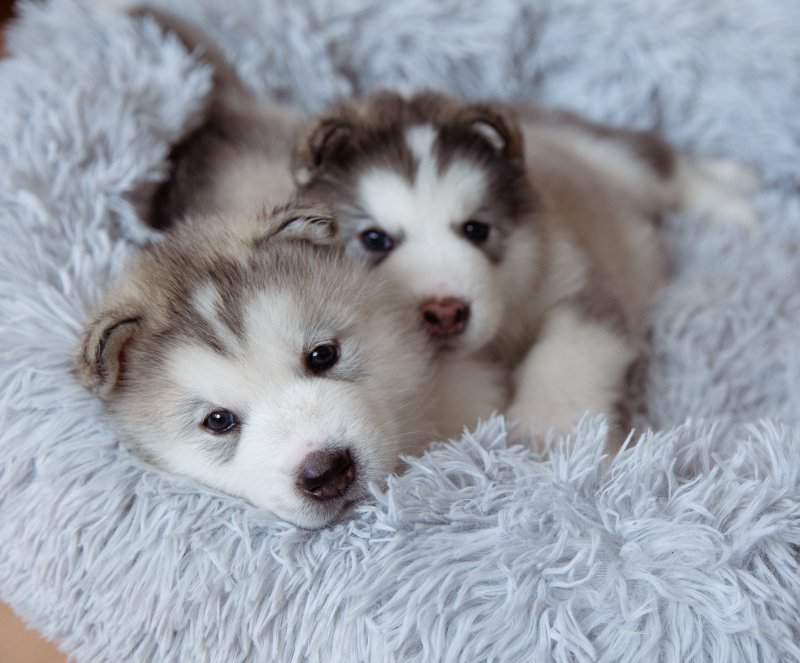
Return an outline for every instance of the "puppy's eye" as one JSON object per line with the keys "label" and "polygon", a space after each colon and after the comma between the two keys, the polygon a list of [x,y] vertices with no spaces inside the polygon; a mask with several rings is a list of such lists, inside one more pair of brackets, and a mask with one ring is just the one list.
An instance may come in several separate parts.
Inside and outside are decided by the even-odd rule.
{"label": "puppy's eye", "polygon": [[484,242],[488,239],[491,229],[489,225],[478,221],[471,220],[464,223],[462,227],[462,232],[465,238],[471,242],[476,244],[480,244]]}
{"label": "puppy's eye", "polygon": [[239,422],[236,416],[230,411],[222,409],[211,411],[204,420],[202,424],[204,428],[213,433],[218,434],[222,434],[231,432],[238,426]]}
{"label": "puppy's eye", "polygon": [[306,366],[311,373],[318,375],[323,373],[331,368],[337,363],[340,354],[338,345],[334,343],[325,343],[313,348],[306,358]]}
{"label": "puppy's eye", "polygon": [[371,252],[380,252],[384,253],[390,251],[393,247],[394,242],[388,234],[378,229],[372,228],[361,233],[359,237],[361,243],[364,249]]}

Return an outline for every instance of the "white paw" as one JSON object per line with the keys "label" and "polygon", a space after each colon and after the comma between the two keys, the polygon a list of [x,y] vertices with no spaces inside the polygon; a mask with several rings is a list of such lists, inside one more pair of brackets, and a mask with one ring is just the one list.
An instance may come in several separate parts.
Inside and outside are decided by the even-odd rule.
{"label": "white paw", "polygon": [[758,214],[746,195],[758,189],[760,182],[756,174],[750,169],[736,162],[728,160],[713,160],[709,159],[688,164],[682,175],[683,203],[685,207],[701,214],[711,221],[723,221],[749,227],[757,226],[759,219]]}
{"label": "white paw", "polygon": [[751,193],[757,190],[761,183],[759,178],[754,170],[736,161],[727,159],[703,159],[696,163],[697,168],[706,176],[726,188],[744,193]]}
{"label": "white paw", "polygon": [[747,200],[737,197],[735,193],[728,192],[719,196],[715,200],[709,201],[707,205],[697,205],[692,208],[704,215],[710,222],[726,222],[747,227],[755,227],[759,221],[759,217],[755,209]]}
{"label": "white paw", "polygon": [[[520,421],[519,418],[509,412],[505,414],[505,418],[508,423],[507,436],[509,444],[519,444],[532,450],[540,453],[546,451],[548,444],[548,439],[547,430],[543,430],[539,427],[529,422]],[[551,438],[557,434],[556,431],[552,431]]]}

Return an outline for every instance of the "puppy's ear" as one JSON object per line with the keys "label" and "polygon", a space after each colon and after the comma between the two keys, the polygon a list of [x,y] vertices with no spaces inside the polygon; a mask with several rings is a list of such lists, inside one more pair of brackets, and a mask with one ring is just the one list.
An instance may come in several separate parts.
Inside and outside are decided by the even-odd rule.
{"label": "puppy's ear", "polygon": [[518,123],[507,111],[496,105],[488,104],[470,104],[457,116],[457,125],[477,136],[498,153],[515,160],[523,160],[523,137]]}
{"label": "puppy's ear", "polygon": [[86,331],[75,364],[75,372],[83,385],[103,397],[109,395],[117,384],[123,372],[125,347],[141,329],[144,320],[136,312],[122,308],[115,308],[101,314],[92,321]]}
{"label": "puppy's ear", "polygon": [[273,221],[275,228],[260,239],[258,243],[277,240],[304,241],[316,245],[325,246],[335,244],[339,238],[339,230],[337,221],[332,211],[323,206],[315,205],[291,204],[273,212],[274,216]]}
{"label": "puppy's ear", "polygon": [[292,157],[292,171],[295,182],[298,186],[304,186],[310,183],[321,169],[347,144],[352,134],[352,126],[345,119],[332,115],[321,118],[314,123],[295,147]]}

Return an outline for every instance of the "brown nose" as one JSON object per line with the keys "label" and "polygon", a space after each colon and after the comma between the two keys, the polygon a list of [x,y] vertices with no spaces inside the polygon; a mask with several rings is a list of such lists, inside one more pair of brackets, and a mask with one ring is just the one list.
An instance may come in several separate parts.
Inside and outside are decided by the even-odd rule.
{"label": "brown nose", "polygon": [[423,301],[419,307],[423,328],[433,337],[450,337],[460,334],[464,331],[470,315],[470,309],[469,304],[462,300],[454,297],[433,298]]}
{"label": "brown nose", "polygon": [[320,500],[327,500],[342,496],[354,480],[354,467],[349,453],[346,449],[336,451],[320,451],[314,452],[305,457],[300,466],[298,485],[311,496]]}

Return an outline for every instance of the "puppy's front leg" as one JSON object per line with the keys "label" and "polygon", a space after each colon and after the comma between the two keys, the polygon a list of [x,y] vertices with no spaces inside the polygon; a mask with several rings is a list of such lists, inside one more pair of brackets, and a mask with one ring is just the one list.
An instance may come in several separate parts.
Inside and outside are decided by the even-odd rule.
{"label": "puppy's front leg", "polygon": [[438,427],[437,431],[440,436],[447,438],[457,438],[467,429],[473,429],[480,419],[487,420],[493,413],[502,412],[509,404],[509,381],[507,371],[500,365],[478,357],[449,358],[443,356],[437,364],[434,379]]}
{"label": "puppy's front leg", "polygon": [[520,422],[516,437],[527,440],[529,436],[533,445],[542,445],[544,434],[552,427],[558,433],[569,433],[587,411],[607,414],[612,431],[610,438],[613,447],[623,440],[628,431],[616,430],[616,413],[624,392],[626,373],[637,353],[629,333],[623,327],[610,319],[592,315],[577,301],[568,301],[552,309],[545,320],[540,336],[516,371],[514,399],[507,413],[509,420]]}

